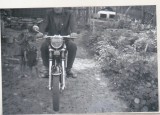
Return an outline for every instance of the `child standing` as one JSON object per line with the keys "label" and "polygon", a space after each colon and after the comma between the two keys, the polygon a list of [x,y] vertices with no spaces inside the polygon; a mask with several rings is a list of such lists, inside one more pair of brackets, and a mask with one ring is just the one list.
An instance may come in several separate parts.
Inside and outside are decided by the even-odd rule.
{"label": "child standing", "polygon": [[25,74],[26,70],[26,67],[29,66],[30,70],[29,74],[30,72],[30,76],[32,72],[32,67],[36,65],[37,63],[37,49],[34,42],[35,42],[35,34],[33,30],[32,31],[32,27],[27,26],[27,24],[24,24],[22,27],[22,31],[20,35],[18,37],[17,41],[20,47],[20,55],[21,59],[20,57],[21,62],[20,60],[21,73],[20,77],[26,77],[29,75]]}

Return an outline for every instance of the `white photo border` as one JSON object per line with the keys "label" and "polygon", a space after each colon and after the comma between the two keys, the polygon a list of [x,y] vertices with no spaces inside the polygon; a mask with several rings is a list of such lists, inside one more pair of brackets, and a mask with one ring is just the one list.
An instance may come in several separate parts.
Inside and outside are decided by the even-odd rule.
{"label": "white photo border", "polygon": [[[0,0],[0,9],[21,8],[39,8],[56,7],[79,7],[96,6],[123,6],[146,5],[156,5],[157,27],[157,48],[160,49],[160,38],[159,40],[160,34],[160,13],[160,1],[156,0],[119,0]],[[151,115],[156,114],[156,115],[160,114],[160,109],[159,112],[153,112],[155,113],[149,112],[144,113],[146,112],[136,113],[138,112],[132,113],[127,112],[121,113],[102,113],[102,115],[120,115],[127,115],[131,114],[135,115],[139,114],[144,115]],[[0,114],[3,114],[2,111],[3,110],[2,105],[2,69],[0,65],[0,75],[1,73],[0,82]],[[160,62],[158,59],[158,81],[160,80]],[[158,92],[159,100],[160,100],[160,82],[158,82]],[[160,58],[160,50],[158,50],[158,56],[157,54],[159,60]],[[1,49],[0,51],[0,63],[1,61]],[[159,110],[160,108],[160,101],[159,102]],[[1,46],[1,41],[0,44]],[[88,114],[91,115],[93,114]],[[0,25],[1,27],[1,23]],[[0,30],[1,32],[1,28]]]}

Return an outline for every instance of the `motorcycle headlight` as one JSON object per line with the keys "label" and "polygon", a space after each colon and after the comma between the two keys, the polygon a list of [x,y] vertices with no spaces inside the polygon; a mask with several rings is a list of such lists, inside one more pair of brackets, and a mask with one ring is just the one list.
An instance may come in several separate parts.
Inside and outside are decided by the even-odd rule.
{"label": "motorcycle headlight", "polygon": [[63,38],[61,37],[52,37],[51,40],[51,46],[57,49],[58,48],[60,48],[63,44]]}

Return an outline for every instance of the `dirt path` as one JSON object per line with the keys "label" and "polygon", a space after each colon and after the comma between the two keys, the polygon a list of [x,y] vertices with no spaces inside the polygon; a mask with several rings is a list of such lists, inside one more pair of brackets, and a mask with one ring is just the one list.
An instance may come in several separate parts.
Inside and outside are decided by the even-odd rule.
{"label": "dirt path", "polygon": [[[69,78],[66,80],[67,84],[67,88],[61,95],[60,105],[60,109],[59,113],[90,113],[111,112],[124,112],[127,108],[125,103],[117,97],[117,92],[110,91],[109,82],[108,80],[100,70],[100,66],[93,58],[88,52],[89,50],[84,47],[83,42],[85,38],[83,38],[84,33],[82,33],[79,39],[75,41],[78,46],[77,56],[74,63],[73,72],[77,75],[77,79]],[[44,79],[36,77],[36,76],[21,78],[18,77],[19,71],[19,66],[15,66],[13,72],[9,72],[9,70],[7,69],[2,70],[7,74],[3,75],[3,99],[4,113],[8,114],[11,113],[18,114],[16,113],[31,114],[44,114],[55,113],[52,111],[51,94],[47,88],[48,83],[48,79]],[[39,68],[42,64],[42,62],[40,59]]]}
{"label": "dirt path", "polygon": [[[117,97],[117,93],[115,92],[111,92],[109,87],[108,86],[109,82],[108,80],[101,71],[100,66],[93,58],[93,56],[90,56],[89,51],[90,50],[86,48],[83,43],[87,38],[83,38],[83,34],[85,34],[86,33],[82,33],[79,39],[74,42],[76,42],[78,46],[77,57],[74,64],[74,71],[77,76],[77,80],[71,79],[68,80],[69,83],[67,84],[68,88],[64,94],[64,98],[60,99],[64,102],[68,104],[68,106],[63,105],[62,107],[63,109],[59,112],[72,113],[89,113],[108,112],[120,112],[125,111],[126,107],[125,103]],[[72,98],[67,98],[69,96]]]}

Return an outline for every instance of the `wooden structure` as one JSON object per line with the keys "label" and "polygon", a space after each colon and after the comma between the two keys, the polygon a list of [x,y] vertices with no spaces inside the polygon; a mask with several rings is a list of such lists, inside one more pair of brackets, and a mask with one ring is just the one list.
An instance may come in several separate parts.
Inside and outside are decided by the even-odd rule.
{"label": "wooden structure", "polygon": [[[118,13],[125,14],[127,11],[127,15],[128,15],[133,18],[138,20],[142,20],[143,23],[149,22],[151,23],[155,23],[156,26],[156,6],[154,5],[147,6],[147,5],[145,6],[110,6]],[[36,18],[41,18],[45,17],[47,11],[51,9],[52,8],[26,8],[24,9],[11,9],[11,13],[13,17],[19,17]],[[91,17],[94,13],[96,13],[100,10],[106,6],[101,6],[103,7],[73,7],[67,8],[70,10],[74,12],[76,17],[77,21],[81,20],[84,24],[89,23],[89,21]]]}

